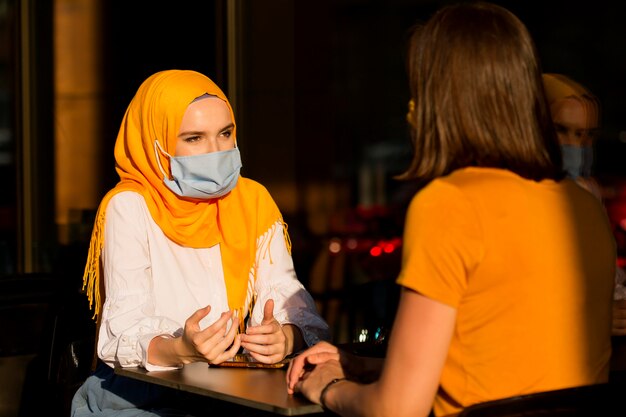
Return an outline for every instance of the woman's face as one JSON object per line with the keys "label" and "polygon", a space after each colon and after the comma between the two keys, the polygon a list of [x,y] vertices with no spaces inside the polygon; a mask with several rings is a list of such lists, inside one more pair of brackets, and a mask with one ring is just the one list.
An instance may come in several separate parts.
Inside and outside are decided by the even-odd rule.
{"label": "woman's face", "polygon": [[597,135],[599,125],[597,109],[592,104],[577,98],[565,98],[556,101],[550,106],[553,120],[556,130],[559,142],[564,145],[587,146],[591,146],[593,141]]}
{"label": "woman's face", "polygon": [[234,126],[229,109],[224,101],[216,97],[207,97],[191,103],[187,108],[184,114],[178,135],[175,152],[175,156],[189,156],[232,149],[235,145],[235,139],[233,135]]}

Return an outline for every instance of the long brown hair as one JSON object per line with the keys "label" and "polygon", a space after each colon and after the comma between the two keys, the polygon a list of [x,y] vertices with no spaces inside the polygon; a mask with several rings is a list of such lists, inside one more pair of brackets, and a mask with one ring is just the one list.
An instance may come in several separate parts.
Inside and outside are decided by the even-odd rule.
{"label": "long brown hair", "polygon": [[515,15],[500,6],[483,2],[448,5],[434,14],[425,25],[415,27],[410,38],[407,64],[413,107],[408,116],[412,129],[414,156],[408,170],[399,178],[414,179],[426,182],[460,168],[471,166],[503,168],[529,179],[562,178],[561,157],[543,90],[540,65],[535,46],[525,26]]}

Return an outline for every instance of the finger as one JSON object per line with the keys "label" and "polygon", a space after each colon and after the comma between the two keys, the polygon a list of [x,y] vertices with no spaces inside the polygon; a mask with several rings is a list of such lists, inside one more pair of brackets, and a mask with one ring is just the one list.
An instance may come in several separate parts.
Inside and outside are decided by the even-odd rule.
{"label": "finger", "polygon": [[286,373],[286,377],[287,389],[288,394],[292,394],[296,393],[295,388],[296,383],[299,381],[303,374],[304,373],[299,373],[298,375],[294,375],[292,365],[293,367],[293,361],[294,360],[290,361],[288,369]]}
{"label": "finger", "polygon": [[199,323],[202,319],[208,315],[211,309],[211,305],[207,305],[207,306],[197,310],[186,320],[186,323],[187,327],[192,327],[195,329],[199,329]]}
{"label": "finger", "polygon": [[203,350],[206,350],[206,345],[209,343],[215,344],[221,340],[226,336],[227,332],[228,321],[232,318],[234,312],[225,310],[215,322],[205,329],[195,334],[193,340],[198,347],[205,346],[202,350],[199,347],[198,351],[204,354]]}
{"label": "finger", "polygon": [[328,352],[320,352],[322,353],[313,354],[307,357],[307,362],[312,365],[316,365],[332,360],[340,361],[340,356],[338,353]]}
{"label": "finger", "polygon": [[247,349],[256,346],[267,345],[271,345],[280,343],[280,339],[271,334],[252,335],[242,334],[241,337],[242,341],[242,345]]}
{"label": "finger", "polygon": [[296,393],[300,393],[312,401],[309,397],[303,390],[303,385],[306,379],[306,378],[303,377],[303,378],[297,381],[293,388],[295,394]]}
{"label": "finger", "polygon": [[239,336],[237,335],[236,334],[233,343],[228,351],[229,359],[235,356],[239,350],[241,346],[241,340]]}
{"label": "finger", "polygon": [[216,363],[216,361],[223,361],[235,355],[229,356],[228,352],[236,345],[235,354],[240,345],[240,341],[237,336],[239,319],[237,314],[234,315],[237,316],[232,319],[230,329],[221,336],[219,332],[213,335],[203,346],[203,354],[210,363]]}
{"label": "finger", "polygon": [[256,352],[248,350],[248,353],[257,361],[263,363],[270,364],[275,363],[283,359],[282,355],[278,354],[267,354],[269,355],[260,354]]}
{"label": "finger", "polygon": [[218,364],[231,359],[236,355],[240,347],[240,338],[236,335],[232,344],[230,348],[223,352],[217,355],[218,356],[209,363]]}
{"label": "finger", "polygon": [[286,343],[286,336],[281,332],[280,327],[277,327],[278,331],[267,334],[251,335],[245,334],[241,335],[242,346],[251,352],[266,356],[272,356],[277,355],[279,356],[278,360],[282,359],[286,353],[285,349]]}
{"label": "finger", "polygon": [[[251,326],[246,329],[246,334],[243,336],[255,335],[270,334],[277,333],[281,331],[281,326],[277,321],[273,320],[273,322],[256,326]],[[245,336],[243,340],[248,340]]]}
{"label": "finger", "polygon": [[305,355],[302,354],[291,360],[288,370],[287,375],[287,380],[288,388],[292,390],[294,389],[295,385],[301,378],[304,374],[306,365],[308,365],[307,358]]}
{"label": "finger", "polygon": [[274,303],[273,299],[268,299],[265,304],[264,307],[264,315],[263,319],[262,324],[267,324],[272,321],[274,320],[273,312],[274,308]]}
{"label": "finger", "polygon": [[292,389],[292,393],[297,393],[301,392],[301,382],[297,381],[299,382],[295,383]]}
{"label": "finger", "polygon": [[294,361],[293,359],[289,361],[287,369],[285,375],[285,380],[288,386],[288,389],[290,389],[289,385],[290,379],[290,375],[292,371],[293,367],[293,363]]}
{"label": "finger", "polygon": [[325,341],[321,341],[302,352],[291,361],[287,376],[289,382],[294,378],[299,378],[305,368],[310,368],[313,364],[309,362],[309,357],[312,355],[322,354],[324,353],[340,355],[337,347]]}

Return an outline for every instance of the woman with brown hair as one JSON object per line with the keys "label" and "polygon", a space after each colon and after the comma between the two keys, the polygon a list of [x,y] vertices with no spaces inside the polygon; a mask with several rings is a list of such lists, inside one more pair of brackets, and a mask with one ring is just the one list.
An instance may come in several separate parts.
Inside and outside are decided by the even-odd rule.
{"label": "woman with brown hair", "polygon": [[403,290],[379,378],[371,383],[360,381],[361,364],[336,347],[323,342],[305,351],[291,362],[287,377],[289,392],[297,392],[343,416],[417,416],[454,414],[472,404],[517,395],[604,382],[609,378],[611,303],[616,250],[606,215],[596,198],[565,177],[561,168],[561,156],[544,94],[540,65],[531,37],[520,19],[498,5],[479,2],[442,7],[426,24],[415,29],[409,45],[408,67],[412,102],[408,116],[413,132],[414,157],[403,178],[420,181],[424,186],[414,197],[406,214],[402,268],[397,281]]}

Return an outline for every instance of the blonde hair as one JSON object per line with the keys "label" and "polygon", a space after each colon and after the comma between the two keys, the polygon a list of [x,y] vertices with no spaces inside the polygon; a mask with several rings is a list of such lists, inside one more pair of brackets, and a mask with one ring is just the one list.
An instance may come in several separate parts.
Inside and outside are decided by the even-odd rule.
{"label": "blonde hair", "polygon": [[546,97],[550,106],[559,100],[571,98],[579,101],[585,110],[588,119],[600,123],[600,112],[601,108],[599,99],[593,93],[580,83],[562,74],[550,73],[545,73],[542,76]]}

